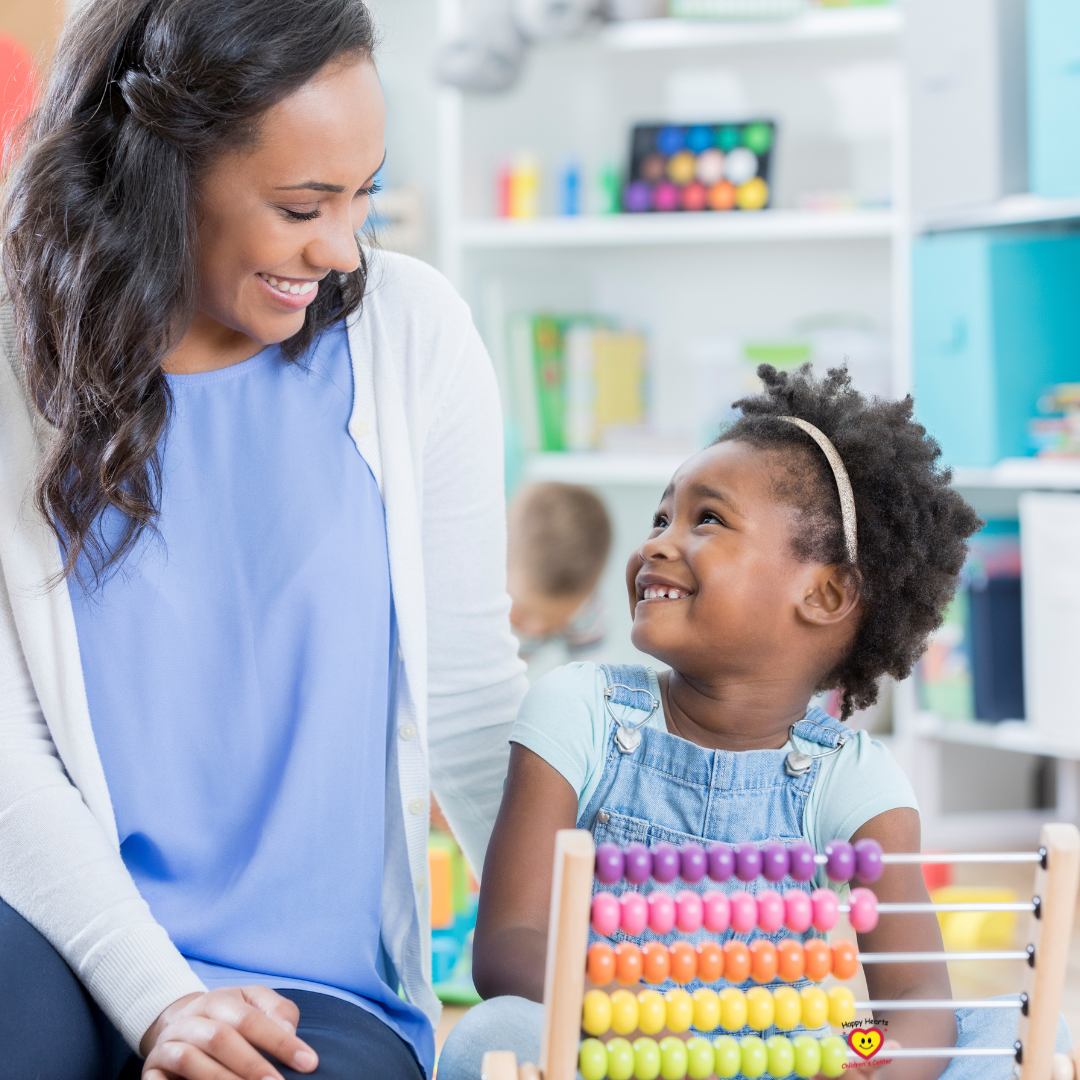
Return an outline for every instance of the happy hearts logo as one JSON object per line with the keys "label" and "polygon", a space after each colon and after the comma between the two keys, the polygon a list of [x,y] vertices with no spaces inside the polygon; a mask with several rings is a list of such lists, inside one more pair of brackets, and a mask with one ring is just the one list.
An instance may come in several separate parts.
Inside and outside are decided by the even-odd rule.
{"label": "happy hearts logo", "polygon": [[870,1029],[858,1028],[851,1031],[848,1037],[849,1045],[854,1052],[864,1059],[870,1059],[877,1053],[881,1046],[884,1038],[883,1033],[879,1028],[874,1027]]}

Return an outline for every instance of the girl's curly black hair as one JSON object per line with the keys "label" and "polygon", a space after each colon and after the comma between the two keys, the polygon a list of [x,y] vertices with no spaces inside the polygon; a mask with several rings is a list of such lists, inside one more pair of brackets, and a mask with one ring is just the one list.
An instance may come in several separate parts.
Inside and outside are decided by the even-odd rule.
{"label": "girl's curly black hair", "polygon": [[[967,552],[966,540],[984,524],[951,484],[951,471],[939,465],[940,447],[913,418],[913,398],[896,401],[865,397],[852,387],[846,368],[831,369],[823,379],[814,378],[809,364],[789,374],[764,364],[757,369],[765,392],[734,403],[743,413],[715,442],[739,441],[774,454],[785,470],[777,484],[777,495],[799,512],[794,547],[799,559],[837,565],[854,576],[861,600],[860,627],[850,650],[817,687],[842,690],[842,720],[876,701],[880,676],[906,677],[925,648],[929,634],[941,624],[945,610],[956,589]],[[800,427],[776,419],[785,416],[800,417],[820,429],[834,444],[847,469],[854,494],[858,535],[857,565],[852,567],[846,552],[837,485],[824,454]]]}

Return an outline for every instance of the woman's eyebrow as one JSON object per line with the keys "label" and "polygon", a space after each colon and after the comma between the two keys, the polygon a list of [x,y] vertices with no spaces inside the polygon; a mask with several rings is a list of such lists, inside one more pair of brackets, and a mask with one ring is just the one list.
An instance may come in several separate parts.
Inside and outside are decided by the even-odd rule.
{"label": "woman's eyebrow", "polygon": [[[275,189],[281,191],[306,190],[340,194],[346,190],[345,186],[325,183],[311,180],[296,185],[282,186]],[[363,186],[371,183],[386,162],[386,151],[378,168],[368,177]]]}

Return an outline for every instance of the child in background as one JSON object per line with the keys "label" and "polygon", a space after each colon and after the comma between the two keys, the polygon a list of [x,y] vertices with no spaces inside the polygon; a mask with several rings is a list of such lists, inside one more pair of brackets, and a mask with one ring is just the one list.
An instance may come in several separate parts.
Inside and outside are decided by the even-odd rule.
{"label": "child in background", "polygon": [[[509,1049],[534,1062],[539,1051],[554,837],[559,828],[588,829],[599,842],[809,842],[819,853],[830,840],[873,838],[888,852],[921,850],[919,816],[910,783],[886,747],[840,722],[874,701],[881,676],[907,677],[955,591],[970,537],[982,524],[936,463],[940,449],[912,419],[913,401],[865,400],[840,369],[817,381],[808,366],[789,375],[761,366],[764,393],[737,403],[743,415],[711,446],[682,465],[663,496],[646,540],[628,559],[627,580],[635,646],[672,670],[569,664],[532,686],[513,729],[509,775],[484,870],[474,949],[474,983],[487,1000],[466,1017],[445,1048],[440,1080],[459,1080],[478,1068],[483,1049]],[[874,1016],[888,1038],[908,1046],[1010,1046],[1016,1035],[1015,1009],[879,1010]],[[874,1000],[951,998],[945,963],[867,964],[868,997]],[[887,917],[858,940],[863,952],[941,951],[943,941],[933,913]],[[882,1075],[907,1080],[1006,1078],[1008,1060],[970,1058],[895,1060]],[[889,865],[874,887],[881,902],[928,902],[919,865]],[[841,690],[841,721],[810,705],[815,692]],[[770,884],[759,879],[722,886],[756,891]],[[829,884],[820,873],[816,881],[784,885],[812,889]]]}
{"label": "child in background", "polygon": [[512,599],[511,624],[520,641],[520,655],[529,662],[530,681],[566,660],[580,657],[589,649],[598,645],[604,637],[603,611],[596,590],[610,551],[612,530],[603,502],[587,488],[561,483],[538,483],[525,486],[512,502],[508,513],[508,590]]}

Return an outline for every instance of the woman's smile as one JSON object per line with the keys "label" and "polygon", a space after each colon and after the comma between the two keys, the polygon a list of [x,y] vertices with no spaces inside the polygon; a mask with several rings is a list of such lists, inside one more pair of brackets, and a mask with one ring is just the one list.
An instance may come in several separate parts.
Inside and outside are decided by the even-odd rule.
{"label": "woman's smile", "polygon": [[312,280],[280,278],[266,273],[259,273],[255,275],[272,295],[274,300],[291,310],[301,310],[314,301],[318,294],[319,280]]}

